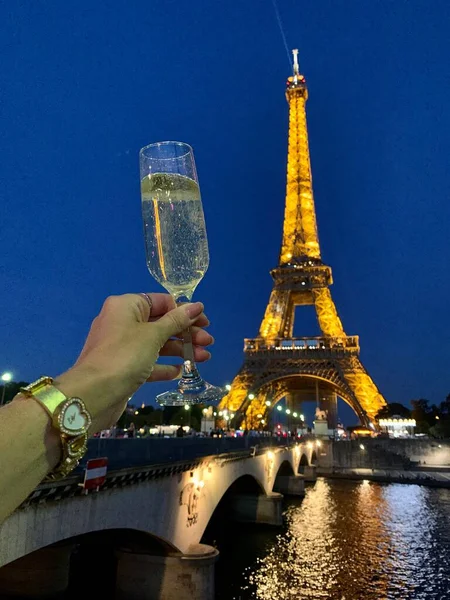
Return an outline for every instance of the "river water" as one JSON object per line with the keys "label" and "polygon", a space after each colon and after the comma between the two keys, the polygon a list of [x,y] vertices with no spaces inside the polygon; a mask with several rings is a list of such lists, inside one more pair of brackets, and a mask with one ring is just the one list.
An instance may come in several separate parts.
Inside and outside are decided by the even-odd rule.
{"label": "river water", "polygon": [[216,573],[217,600],[391,600],[450,600],[450,490],[409,485],[320,479],[308,488],[303,499],[288,502],[285,507],[285,524],[282,530],[268,527],[239,525],[226,528],[226,535],[219,535],[218,544],[221,554]]}

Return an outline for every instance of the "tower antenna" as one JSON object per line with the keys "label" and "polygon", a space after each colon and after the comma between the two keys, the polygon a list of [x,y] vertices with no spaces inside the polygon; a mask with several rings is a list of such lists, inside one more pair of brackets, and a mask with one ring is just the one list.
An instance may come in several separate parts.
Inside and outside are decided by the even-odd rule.
{"label": "tower antenna", "polygon": [[297,81],[299,74],[298,52],[298,49],[294,49],[292,50],[293,58],[293,68],[294,82],[297,83]]}

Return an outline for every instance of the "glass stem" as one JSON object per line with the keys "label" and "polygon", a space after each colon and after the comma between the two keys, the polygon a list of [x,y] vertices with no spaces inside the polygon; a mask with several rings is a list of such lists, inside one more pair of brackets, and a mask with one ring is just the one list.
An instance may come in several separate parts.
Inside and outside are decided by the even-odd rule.
{"label": "glass stem", "polygon": [[184,361],[190,361],[193,367],[194,365],[195,367],[194,350],[192,340],[192,331],[191,327],[189,327],[183,331],[182,335],[183,343],[183,357]]}
{"label": "glass stem", "polygon": [[[197,389],[199,385],[203,385],[203,381],[197,368],[194,356],[194,350],[192,338],[192,328],[190,326],[182,332],[183,348],[183,360],[182,375],[179,381],[178,386],[180,390],[182,389],[186,392]],[[186,298],[189,303],[191,298]]]}

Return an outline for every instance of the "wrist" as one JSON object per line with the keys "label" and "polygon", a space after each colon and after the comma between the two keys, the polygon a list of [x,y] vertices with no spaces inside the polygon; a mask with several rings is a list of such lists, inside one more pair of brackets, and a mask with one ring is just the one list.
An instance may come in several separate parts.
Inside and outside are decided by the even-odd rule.
{"label": "wrist", "polygon": [[59,389],[62,393],[68,397],[79,397],[85,404],[92,418],[92,424],[90,428],[90,434],[111,426],[113,423],[109,422],[114,418],[114,408],[117,403],[114,398],[115,385],[112,377],[107,376],[93,368],[82,365],[76,365],[64,373],[54,379],[53,385]]}

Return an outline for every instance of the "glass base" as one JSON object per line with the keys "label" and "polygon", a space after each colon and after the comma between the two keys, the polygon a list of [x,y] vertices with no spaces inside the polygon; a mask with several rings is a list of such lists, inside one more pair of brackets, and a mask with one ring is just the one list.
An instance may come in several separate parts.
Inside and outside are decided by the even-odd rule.
{"label": "glass base", "polygon": [[204,404],[218,402],[228,393],[226,389],[221,387],[210,384],[203,380],[198,371],[195,365],[191,366],[191,362],[187,360],[183,366],[183,375],[178,384],[178,389],[171,391],[165,392],[156,396],[156,401],[162,406],[180,406],[198,404]]}

